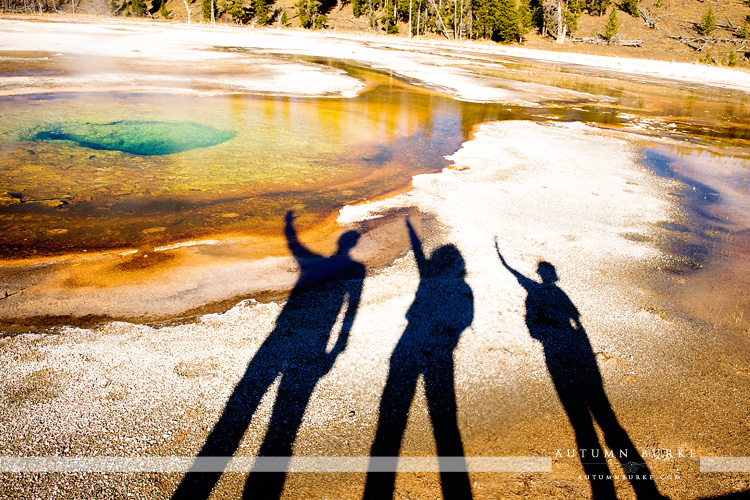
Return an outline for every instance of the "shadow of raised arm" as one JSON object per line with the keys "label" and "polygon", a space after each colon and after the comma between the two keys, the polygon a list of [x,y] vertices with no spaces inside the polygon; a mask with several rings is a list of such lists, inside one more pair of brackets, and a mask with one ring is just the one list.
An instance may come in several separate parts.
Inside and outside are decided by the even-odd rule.
{"label": "shadow of raised arm", "polygon": [[296,231],[293,226],[293,222],[295,218],[294,213],[291,209],[285,216],[285,223],[284,232],[287,242],[287,246],[292,253],[296,260],[318,258],[321,256],[312,252],[299,242]]}
{"label": "shadow of raised arm", "polygon": [[522,286],[528,291],[532,287],[537,284],[537,283],[522,274],[513,268],[506,262],[499,249],[497,238],[495,238],[495,248],[499,258],[504,267],[510,272],[512,273],[519,283]]}
{"label": "shadow of raised arm", "polygon": [[421,242],[407,217],[406,223],[409,233],[411,243],[415,258],[420,274],[423,275],[427,272],[427,260],[425,256]]}

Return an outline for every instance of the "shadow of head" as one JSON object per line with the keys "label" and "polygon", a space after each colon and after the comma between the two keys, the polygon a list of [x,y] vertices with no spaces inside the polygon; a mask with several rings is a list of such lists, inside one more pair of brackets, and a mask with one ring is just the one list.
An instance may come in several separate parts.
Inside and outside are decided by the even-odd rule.
{"label": "shadow of head", "polygon": [[541,278],[543,283],[548,284],[555,283],[559,279],[557,275],[555,267],[550,263],[546,261],[542,261],[538,263],[537,273]]}
{"label": "shadow of head", "polygon": [[359,232],[351,230],[353,231],[348,231],[341,235],[338,241],[338,248],[336,252],[337,255],[342,255],[348,253],[357,243],[360,237]]}
{"label": "shadow of head", "polygon": [[466,275],[465,262],[460,252],[454,244],[448,244],[436,249],[432,254],[430,260],[432,273],[436,275],[447,277],[462,278]]}

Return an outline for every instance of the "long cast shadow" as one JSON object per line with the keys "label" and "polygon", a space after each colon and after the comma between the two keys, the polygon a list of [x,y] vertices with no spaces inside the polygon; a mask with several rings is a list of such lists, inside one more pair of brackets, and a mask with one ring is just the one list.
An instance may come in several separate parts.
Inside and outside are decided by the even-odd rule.
{"label": "long cast shadow", "polygon": [[580,313],[565,292],[557,286],[558,277],[554,265],[545,261],[539,262],[537,272],[542,282],[530,279],[508,265],[495,242],[497,253],[503,265],[511,272],[526,291],[526,324],[531,336],[542,343],[546,364],[560,400],[574,429],[578,449],[585,451],[579,455],[585,472],[589,479],[594,499],[615,499],[616,495],[609,468],[594,427],[594,420],[599,425],[607,445],[621,463],[638,499],[660,499],[665,497],[661,495],[651,477],[651,472],[638,453],[627,433],[620,424],[608,400],[592,347],[580,319]]}
{"label": "long cast shadow", "polygon": [[[465,266],[463,258],[455,245],[445,245],[434,251],[428,260],[425,255],[420,241],[408,220],[407,225],[420,276],[420,282],[414,301],[407,314],[408,324],[391,356],[388,376],[380,404],[378,425],[370,457],[394,457],[398,456],[418,378],[422,376],[439,457],[465,457],[457,420],[457,409],[455,392],[453,352],[457,345],[461,334],[472,323],[474,311],[472,290],[464,280]],[[464,472],[445,472],[441,470],[441,485],[444,499],[468,500],[472,495],[468,474]],[[392,498],[395,484],[395,472],[368,472],[364,495],[365,500]]]}
{"label": "long cast shadow", "polygon": [[[247,366],[246,372],[232,393],[220,418],[209,435],[197,457],[231,457],[237,449],[263,396],[274,381],[280,377],[280,383],[267,433],[259,451],[258,457],[279,457],[271,472],[260,472],[256,466],[251,472],[245,486],[244,497],[256,499],[279,499],[286,476],[285,471],[295,438],[308,402],[317,383],[331,368],[338,355],[345,349],[359,303],[365,274],[365,266],[352,259],[349,254],[360,236],[356,231],[349,231],[340,237],[337,253],[327,258],[311,252],[300,243],[293,225],[294,216],[290,210],[286,215],[285,232],[288,246],[300,266],[300,276],[277,320],[274,328]],[[172,496],[173,500],[207,498],[220,477],[221,472],[189,472]],[[336,320],[345,308],[343,323],[332,349],[327,351]]]}

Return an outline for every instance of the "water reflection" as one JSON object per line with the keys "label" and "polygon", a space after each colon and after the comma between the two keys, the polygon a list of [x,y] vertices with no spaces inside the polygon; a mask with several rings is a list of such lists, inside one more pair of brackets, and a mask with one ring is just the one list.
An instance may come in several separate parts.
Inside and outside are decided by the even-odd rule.
{"label": "water reflection", "polygon": [[672,279],[667,283],[675,283],[676,287],[670,291],[673,301],[683,310],[710,323],[746,332],[748,323],[747,314],[750,296],[745,292],[750,282],[750,268],[746,264],[750,255],[750,159],[726,154],[722,151],[673,146],[662,146],[644,150],[642,162],[659,175],[680,181],[672,195],[679,197],[684,219],[681,224],[662,222],[658,226],[669,231],[662,245],[676,258],[662,266]]}
{"label": "water reflection", "polygon": [[[443,157],[455,151],[478,122],[508,117],[508,112],[493,106],[466,103],[409,89],[405,84],[376,85],[355,99],[317,99],[278,97],[221,96],[208,98],[144,94],[110,94],[23,96],[0,99],[0,192],[14,193],[0,201],[0,256],[15,257],[56,254],[76,250],[159,246],[178,240],[228,233],[273,234],[269,221],[283,214],[287,206],[295,206],[322,220],[343,205],[377,197],[406,186],[414,174],[436,171],[448,164]],[[63,120],[67,122],[108,123],[119,120],[170,123],[198,122],[203,126],[237,131],[237,136],[218,145],[164,157],[147,157],[115,151],[94,150],[68,142],[36,142],[23,140],[30,129]],[[66,229],[64,233],[50,233],[48,229]],[[86,137],[75,138],[85,145]]]}
{"label": "water reflection", "polygon": [[708,231],[733,232],[749,230],[750,210],[750,159],[695,148],[667,146],[644,149],[642,163],[660,176],[680,181],[686,187],[678,195],[684,200],[682,204],[690,218],[690,225],[698,230],[699,235]]}
{"label": "water reflection", "polygon": [[[580,121],[656,135],[681,135],[711,141],[750,142],[750,106],[726,89],[677,88],[656,82],[619,75],[592,74],[555,65],[511,61],[474,69],[489,75],[604,95],[611,101],[525,108],[462,102],[420,89],[380,72],[337,61],[316,59],[312,61],[345,70],[352,76],[366,81],[369,89],[353,99],[238,96],[193,97],[155,94],[75,93],[3,97],[0,104],[0,257],[9,258],[58,254],[86,249],[149,248],[182,240],[230,234],[271,235],[275,231],[268,221],[281,216],[292,205],[322,221],[343,205],[375,198],[406,187],[415,174],[437,171],[448,163],[443,158],[458,149],[478,123],[491,120]],[[108,123],[120,120],[152,122],[196,122],[216,129],[237,131],[237,137],[218,145],[161,158],[93,150],[70,143],[41,143],[22,140],[31,129],[51,123],[68,122]]]}

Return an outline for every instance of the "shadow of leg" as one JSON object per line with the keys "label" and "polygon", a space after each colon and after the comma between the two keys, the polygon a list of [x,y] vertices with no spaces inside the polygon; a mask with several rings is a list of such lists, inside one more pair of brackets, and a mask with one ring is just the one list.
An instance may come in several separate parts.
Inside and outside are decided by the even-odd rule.
{"label": "shadow of leg", "polygon": [[[621,454],[617,455],[626,472],[637,497],[644,500],[665,498],[659,492],[653,480],[651,471],[637,450],[626,431],[620,424],[608,400],[602,386],[597,392],[592,392],[589,404],[593,415],[603,432],[605,441],[611,450],[627,450],[627,457]],[[636,463],[636,469],[632,474],[628,473],[627,467],[631,466]]]}
{"label": "shadow of leg", "polygon": [[[198,456],[203,457],[231,457],[237,449],[256,409],[264,393],[273,382],[278,374],[277,370],[265,363],[264,351],[262,351],[253,359],[242,379],[237,385],[229,399],[219,420],[214,426]],[[221,472],[188,472],[172,496],[172,500],[196,500],[208,498],[212,490],[221,476]]]}
{"label": "shadow of leg", "polygon": [[[418,371],[411,369],[409,357],[394,353],[392,357],[387,382],[380,402],[378,425],[375,438],[370,452],[371,457],[398,457],[399,451],[406,426],[408,414],[416,388]],[[368,500],[393,498],[396,472],[368,472],[363,499]]]}
{"label": "shadow of leg", "polygon": [[605,500],[616,499],[614,484],[612,480],[607,478],[611,473],[600,445],[594,426],[593,420],[582,394],[586,389],[582,387],[563,386],[556,383],[559,397],[573,427],[582,465],[591,485],[592,495],[593,500]]}
{"label": "shadow of leg", "polygon": [[302,421],[308,403],[319,377],[309,373],[286,373],[282,377],[273,410],[271,420],[266,436],[258,454],[259,457],[279,457],[278,461],[273,461],[273,471],[266,471],[254,468],[251,472],[246,482],[243,498],[247,500],[275,500],[280,498],[286,477],[286,472],[278,470],[285,469],[292,454],[293,444]]}
{"label": "shadow of leg", "polygon": [[[455,393],[454,368],[451,351],[435,357],[432,363],[428,363],[424,376],[427,401],[439,457],[464,457],[464,451],[457,421],[457,407]],[[444,500],[460,500],[471,499],[472,495],[469,477],[467,472],[441,472],[441,484]]]}

